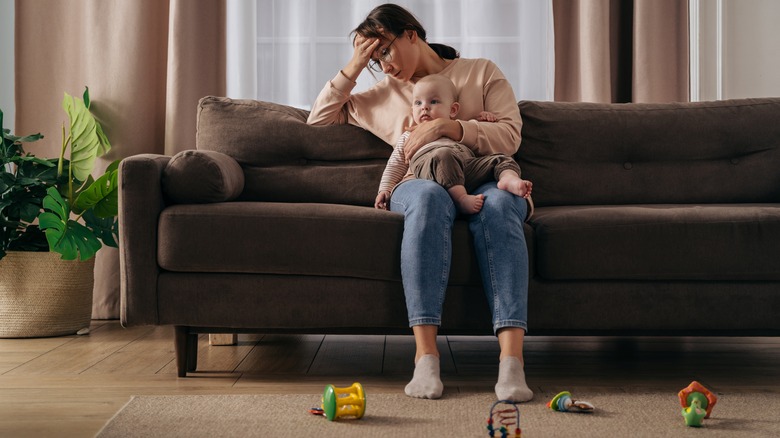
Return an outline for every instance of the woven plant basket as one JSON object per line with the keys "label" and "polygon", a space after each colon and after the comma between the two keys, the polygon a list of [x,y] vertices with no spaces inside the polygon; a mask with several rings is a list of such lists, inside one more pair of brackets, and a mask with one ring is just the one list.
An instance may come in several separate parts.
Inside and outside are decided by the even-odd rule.
{"label": "woven plant basket", "polygon": [[91,319],[94,276],[94,257],[86,261],[70,261],[62,260],[60,254],[51,252],[9,251],[4,258],[0,260],[0,338],[17,338],[57,336],[74,334],[90,325]]}

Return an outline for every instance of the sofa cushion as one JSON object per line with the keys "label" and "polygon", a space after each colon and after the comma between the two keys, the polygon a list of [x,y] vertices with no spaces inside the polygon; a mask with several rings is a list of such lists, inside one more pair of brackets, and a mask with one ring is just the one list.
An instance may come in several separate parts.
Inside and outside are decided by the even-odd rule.
{"label": "sofa cushion", "polygon": [[[314,276],[336,276],[380,280],[401,281],[400,268],[400,245],[403,228],[403,217],[399,214],[373,208],[331,204],[251,202],[234,202],[227,203],[176,205],[165,208],[160,215],[158,230],[158,263],[163,270],[177,272],[276,274]],[[454,224],[450,285],[481,286],[481,279],[467,222],[459,219]],[[533,249],[532,229],[526,224],[524,229],[530,253]]]}
{"label": "sofa cushion", "polygon": [[537,207],[553,205],[592,205],[780,202],[780,97],[709,102],[653,104],[608,104],[523,101],[519,103],[523,123],[521,146],[516,157],[526,178],[534,182],[534,199]]}
{"label": "sofa cushion", "polygon": [[536,273],[545,280],[780,280],[780,204],[720,204],[716,205],[655,205],[609,206],[539,207],[531,221],[536,233]]}
{"label": "sofa cushion", "polygon": [[238,163],[231,157],[218,152],[208,151],[187,150],[174,155],[163,170],[162,181],[162,189],[168,199],[176,203],[202,203],[230,201],[237,198],[243,190],[244,182],[244,174]]}
{"label": "sofa cushion", "polygon": [[199,103],[196,142],[198,150],[211,150],[228,154],[238,161],[245,171],[245,188],[239,199],[265,201],[332,203],[372,206],[387,159],[392,151],[392,146],[385,143],[364,129],[351,125],[311,126],[306,123],[308,111],[274,103],[250,100],[237,100],[220,97],[204,97]]}
{"label": "sofa cushion", "polygon": [[402,215],[370,208],[340,205],[243,202],[235,202],[204,205],[178,205],[167,208],[161,214],[159,225],[159,266],[166,270],[184,272],[216,272],[343,276],[389,280],[400,278],[397,257],[403,224]]}

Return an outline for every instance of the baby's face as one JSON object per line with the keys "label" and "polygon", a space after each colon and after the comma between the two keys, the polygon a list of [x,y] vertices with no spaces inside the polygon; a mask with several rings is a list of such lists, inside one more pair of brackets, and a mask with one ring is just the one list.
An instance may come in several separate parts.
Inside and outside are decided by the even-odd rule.
{"label": "baby's face", "polygon": [[420,83],[416,84],[413,90],[412,111],[413,118],[416,124],[435,119],[442,118],[449,118],[454,117],[453,108],[453,98],[446,93],[442,93],[435,83],[430,82],[426,83]]}

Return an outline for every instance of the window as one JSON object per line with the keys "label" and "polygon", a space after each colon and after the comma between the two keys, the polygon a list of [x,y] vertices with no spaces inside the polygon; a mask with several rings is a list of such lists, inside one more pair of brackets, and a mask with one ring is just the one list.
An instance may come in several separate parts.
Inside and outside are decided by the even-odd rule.
{"label": "window", "polygon": [[[350,31],[360,23],[373,8],[385,1],[303,0],[256,0],[252,2],[229,0],[228,7],[228,68],[228,96],[264,100],[308,109],[322,88],[349,60],[352,54]],[[495,61],[513,86],[517,99],[553,100],[554,62],[551,0],[426,0],[397,2],[416,15],[426,29],[428,41],[446,44],[456,48],[464,58],[484,57]],[[371,75],[365,73],[360,76],[356,91],[365,90],[376,81]],[[248,46],[253,31],[256,44],[254,52]]]}

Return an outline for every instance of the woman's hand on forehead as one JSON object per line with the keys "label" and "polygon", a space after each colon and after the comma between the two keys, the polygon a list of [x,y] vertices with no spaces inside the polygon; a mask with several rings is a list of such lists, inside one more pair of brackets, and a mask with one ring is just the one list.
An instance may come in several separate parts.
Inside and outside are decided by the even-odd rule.
{"label": "woman's hand on forehead", "polygon": [[361,35],[357,34],[355,38],[355,49],[361,49],[361,53],[367,53],[370,58],[379,47],[381,43],[381,38],[367,38]]}
{"label": "woman's hand on forehead", "polygon": [[378,48],[381,41],[380,39],[372,38],[366,38],[358,34],[355,37],[353,54],[349,64],[341,71],[350,79],[355,81],[360,73],[361,70],[367,66],[374,53]]}

